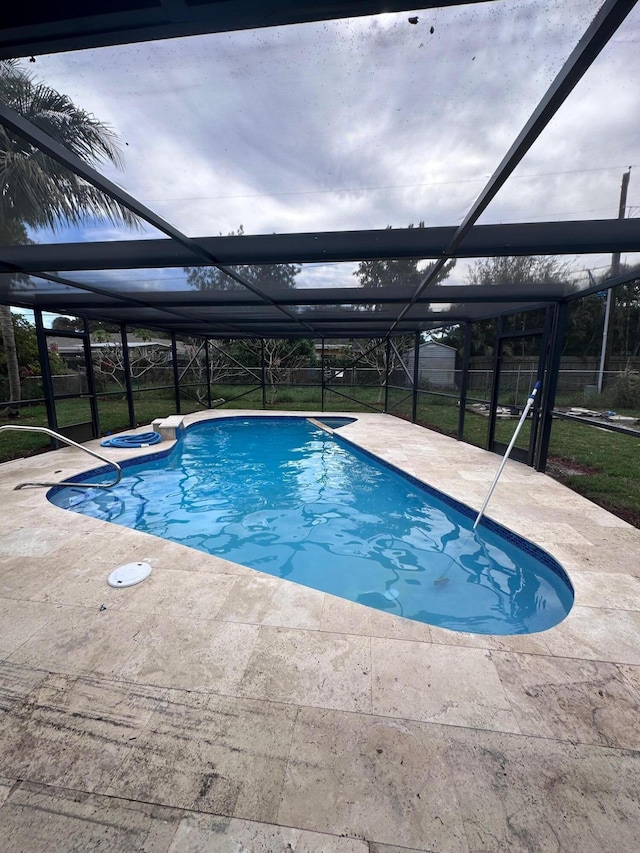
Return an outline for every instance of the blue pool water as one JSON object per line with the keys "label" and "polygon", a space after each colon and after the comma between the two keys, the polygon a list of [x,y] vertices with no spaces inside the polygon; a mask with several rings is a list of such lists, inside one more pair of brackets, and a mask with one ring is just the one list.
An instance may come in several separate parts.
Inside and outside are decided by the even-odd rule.
{"label": "blue pool water", "polygon": [[573,604],[573,592],[562,567],[545,552],[487,519],[473,533],[474,512],[300,418],[218,418],[189,427],[172,450],[126,466],[119,486],[107,491],[59,488],[49,491],[49,500],[61,507],[142,531],[390,613],[450,629],[477,633],[518,634],[545,630],[563,620]]}

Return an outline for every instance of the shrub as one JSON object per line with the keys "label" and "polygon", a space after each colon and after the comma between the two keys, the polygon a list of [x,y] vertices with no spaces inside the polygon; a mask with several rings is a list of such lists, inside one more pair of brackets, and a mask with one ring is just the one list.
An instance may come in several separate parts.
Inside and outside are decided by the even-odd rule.
{"label": "shrub", "polygon": [[631,369],[627,369],[620,374],[611,389],[611,400],[614,407],[630,409],[640,408],[640,373]]}

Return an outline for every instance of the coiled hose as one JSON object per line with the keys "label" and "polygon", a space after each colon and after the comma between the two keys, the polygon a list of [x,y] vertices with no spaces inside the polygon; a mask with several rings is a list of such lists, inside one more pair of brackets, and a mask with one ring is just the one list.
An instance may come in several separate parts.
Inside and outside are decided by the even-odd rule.
{"label": "coiled hose", "polygon": [[135,448],[154,445],[162,441],[162,435],[155,431],[145,433],[120,436],[115,436],[111,438],[104,439],[100,444],[105,447],[107,446],[123,448]]}

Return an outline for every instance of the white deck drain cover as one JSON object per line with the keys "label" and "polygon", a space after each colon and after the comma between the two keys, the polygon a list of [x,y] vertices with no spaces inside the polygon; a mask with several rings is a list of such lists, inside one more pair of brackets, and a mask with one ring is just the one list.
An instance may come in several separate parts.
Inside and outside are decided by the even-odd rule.
{"label": "white deck drain cover", "polygon": [[151,566],[145,562],[135,562],[120,566],[111,573],[108,578],[108,584],[112,587],[120,588],[124,587],[128,587],[139,583],[148,577],[152,570]]}

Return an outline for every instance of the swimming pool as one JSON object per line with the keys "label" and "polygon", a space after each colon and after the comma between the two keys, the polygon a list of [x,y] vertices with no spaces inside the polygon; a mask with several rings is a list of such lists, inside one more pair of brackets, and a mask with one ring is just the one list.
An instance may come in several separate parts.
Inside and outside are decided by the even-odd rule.
{"label": "swimming pool", "polygon": [[[186,429],[173,449],[125,463],[121,484],[108,491],[54,488],[47,495],[58,506],[152,534],[299,583],[408,618],[455,630],[486,634],[521,634],[545,630],[563,620],[573,604],[573,589],[562,567],[546,552],[486,518],[475,533],[472,529],[475,512],[301,417],[231,417],[200,422]],[[100,475],[95,471],[75,479],[100,481]]]}

